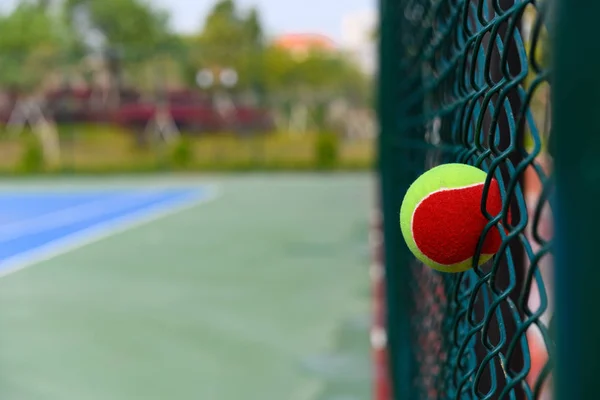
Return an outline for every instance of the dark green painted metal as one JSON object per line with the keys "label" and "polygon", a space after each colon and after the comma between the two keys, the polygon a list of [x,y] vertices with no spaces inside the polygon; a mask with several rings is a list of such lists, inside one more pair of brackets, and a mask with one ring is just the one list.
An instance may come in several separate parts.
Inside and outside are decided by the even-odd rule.
{"label": "dark green painted metal", "polygon": [[600,352],[600,322],[597,308],[600,279],[598,260],[600,215],[597,207],[600,194],[600,120],[598,116],[600,108],[600,44],[597,33],[600,1],[571,0],[559,2],[556,11],[555,50],[554,59],[557,80],[554,84],[555,146],[558,214],[557,212],[557,326],[557,399],[595,399],[599,397],[598,391],[600,371],[598,359]]}
{"label": "dark green painted metal", "polygon": [[379,161],[381,176],[380,180],[383,221],[383,232],[386,243],[383,257],[385,266],[387,306],[386,310],[387,316],[386,320],[389,351],[391,381],[395,382],[394,394],[396,398],[413,399],[410,382],[412,358],[410,354],[409,322],[408,316],[409,308],[409,291],[407,271],[395,267],[409,262],[409,252],[402,248],[401,238],[397,217],[401,191],[408,183],[404,177],[395,173],[398,159],[390,140],[396,137],[396,122],[398,115],[395,107],[399,100],[397,88],[389,83],[395,80],[395,61],[401,48],[397,47],[395,23],[399,20],[401,10],[394,0],[380,0],[380,19],[381,23],[380,38],[380,62],[378,97],[378,110],[380,118],[380,132]]}
{"label": "dark green painted metal", "polygon": [[[549,305],[545,277],[537,266],[552,253],[552,242],[540,232],[542,209],[551,206],[553,179],[544,172],[538,157],[544,151],[543,128],[537,118],[541,112],[532,105],[535,96],[552,76],[547,59],[533,56],[543,46],[545,51],[550,43],[543,37],[544,27],[551,31],[548,3],[530,0],[380,0],[381,21],[380,32],[379,110],[380,126],[379,153],[387,280],[388,324],[394,398],[399,399],[534,399],[551,371],[554,346],[547,321],[541,318]],[[410,254],[401,238],[398,223],[398,212],[405,191],[417,176],[433,166],[449,162],[459,162],[474,165],[488,172],[488,185],[493,177],[499,181],[504,201],[503,213],[493,218],[483,210],[490,220],[486,230],[506,228],[501,249],[493,261],[462,274],[442,274],[422,266]],[[533,326],[539,329],[551,358],[537,382],[531,385],[526,380],[532,361],[526,331]],[[531,210],[527,207],[523,178],[528,169],[538,176],[543,188]],[[529,42],[525,43],[521,27],[523,14],[529,9],[537,11]],[[540,290],[540,307],[531,311],[527,302],[534,283]],[[475,262],[483,245],[481,239],[476,250]]]}

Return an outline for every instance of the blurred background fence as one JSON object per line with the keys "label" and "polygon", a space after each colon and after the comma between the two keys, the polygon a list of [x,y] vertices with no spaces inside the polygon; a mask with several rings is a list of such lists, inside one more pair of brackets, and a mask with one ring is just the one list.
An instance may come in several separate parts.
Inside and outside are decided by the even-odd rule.
{"label": "blurred background fence", "polygon": [[216,3],[197,33],[185,35],[170,31],[165,13],[143,2],[110,0],[100,2],[58,1],[23,1],[11,12],[0,17],[0,173],[53,171],[90,172],[164,170],[293,169],[337,168],[352,169],[370,168],[373,155],[374,118],[371,109],[371,76],[358,65],[354,55],[342,50],[324,36],[303,34],[266,37],[257,9],[240,10],[233,1],[225,0]]}

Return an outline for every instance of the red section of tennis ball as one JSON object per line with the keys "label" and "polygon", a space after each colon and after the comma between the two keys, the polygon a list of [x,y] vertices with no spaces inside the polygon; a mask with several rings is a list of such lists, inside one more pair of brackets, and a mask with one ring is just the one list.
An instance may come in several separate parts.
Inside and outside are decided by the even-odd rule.
{"label": "red section of tennis ball", "polygon": [[[444,265],[450,265],[460,263],[472,257],[485,227],[489,221],[481,211],[481,204],[483,193],[484,183],[472,186],[441,190],[432,193],[419,203],[413,214],[412,227],[413,238],[419,250],[432,261]],[[499,214],[502,208],[502,200],[497,181],[492,180],[486,200],[486,211],[493,216]],[[502,241],[500,234],[496,228],[490,228],[484,240],[481,254],[494,254],[498,251]]]}

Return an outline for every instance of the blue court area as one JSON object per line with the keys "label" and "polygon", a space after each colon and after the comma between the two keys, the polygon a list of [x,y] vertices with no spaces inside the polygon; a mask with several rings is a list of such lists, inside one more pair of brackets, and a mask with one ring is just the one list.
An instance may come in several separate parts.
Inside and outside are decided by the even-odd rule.
{"label": "blue court area", "polygon": [[40,191],[18,192],[5,191],[0,193],[0,274],[8,272],[12,269],[34,260],[44,254],[55,253],[84,241],[88,241],[96,236],[102,235],[126,225],[133,224],[148,218],[208,199],[211,192],[206,186],[198,188],[189,188],[106,190],[64,191],[58,192]]}

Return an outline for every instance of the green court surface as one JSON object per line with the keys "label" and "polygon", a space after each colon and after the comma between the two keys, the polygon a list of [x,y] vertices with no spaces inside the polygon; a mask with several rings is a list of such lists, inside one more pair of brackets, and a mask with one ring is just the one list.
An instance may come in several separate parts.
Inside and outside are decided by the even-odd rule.
{"label": "green court surface", "polygon": [[365,400],[371,396],[371,372],[368,333],[370,317],[368,222],[373,190],[370,175],[345,175],[252,175],[233,177],[183,178],[102,178],[6,183],[2,186],[25,191],[37,186],[50,189],[148,185],[158,184],[179,185],[214,184],[219,193],[214,199],[108,236],[0,278],[0,400],[79,400],[186,399],[213,400]]}

